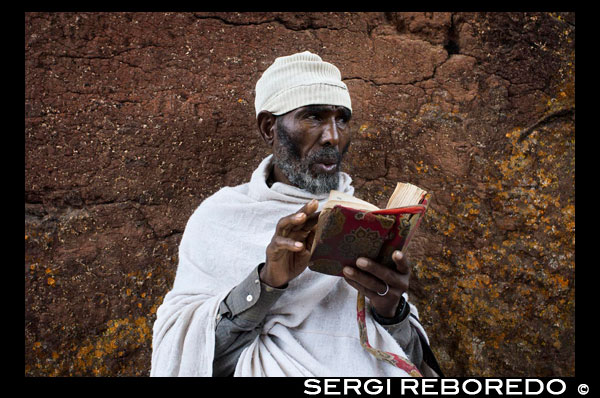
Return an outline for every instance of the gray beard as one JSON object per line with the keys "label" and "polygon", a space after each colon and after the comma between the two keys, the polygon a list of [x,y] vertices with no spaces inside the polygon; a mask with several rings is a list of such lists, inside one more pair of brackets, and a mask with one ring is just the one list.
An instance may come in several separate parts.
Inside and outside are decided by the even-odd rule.
{"label": "gray beard", "polygon": [[[274,162],[293,185],[305,190],[313,194],[320,194],[327,193],[331,190],[338,189],[340,177],[341,161],[342,156],[336,148],[330,147],[325,147],[301,160],[299,151],[295,143],[292,142],[287,131],[278,125],[276,129],[280,143],[279,147],[274,149]],[[324,173],[313,175],[310,169],[313,164],[324,157],[337,159],[337,171],[331,174]]]}

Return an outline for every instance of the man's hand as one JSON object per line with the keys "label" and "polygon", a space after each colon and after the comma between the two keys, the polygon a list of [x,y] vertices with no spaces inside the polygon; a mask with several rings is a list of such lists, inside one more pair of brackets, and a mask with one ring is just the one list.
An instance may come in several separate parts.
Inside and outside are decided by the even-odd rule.
{"label": "man's hand", "polygon": [[282,287],[305,270],[310,258],[310,250],[314,234],[314,229],[318,220],[318,201],[313,199],[295,213],[280,219],[276,227],[275,233],[266,250],[266,262],[260,273],[260,279],[269,286],[276,287]]}
{"label": "man's hand", "polygon": [[[364,257],[358,258],[356,264],[358,268],[350,267],[345,267],[343,271],[346,281],[365,296],[369,298],[372,305],[378,315],[388,318],[394,317],[402,294],[407,291],[409,287],[410,269],[408,261],[401,251],[395,251],[391,257],[396,265],[396,269],[391,269]],[[386,292],[386,283],[389,287],[389,291],[383,296],[377,294]]]}

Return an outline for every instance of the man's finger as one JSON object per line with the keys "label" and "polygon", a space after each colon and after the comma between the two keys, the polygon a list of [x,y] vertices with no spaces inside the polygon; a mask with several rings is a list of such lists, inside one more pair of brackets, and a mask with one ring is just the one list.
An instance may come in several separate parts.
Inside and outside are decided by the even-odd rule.
{"label": "man's finger", "polygon": [[380,293],[387,291],[386,295],[397,297],[399,297],[402,293],[401,289],[395,288],[391,286],[386,286],[386,284],[380,281],[376,284],[372,284],[368,286],[363,284],[356,280],[352,278],[357,275],[352,275],[347,273],[349,267],[344,268],[344,277],[345,281],[361,293],[367,297],[371,300],[381,298]]}
{"label": "man's finger", "polygon": [[314,199],[309,202],[300,208],[298,212],[282,218],[279,221],[276,228],[276,234],[282,236],[288,236],[289,232],[293,230],[298,230],[303,227],[304,223],[308,221],[314,222],[314,215],[313,215],[318,208],[318,201]]}
{"label": "man's finger", "polygon": [[396,265],[396,268],[400,273],[405,274],[409,274],[410,272],[410,266],[409,262],[407,258],[401,251],[397,250],[392,253],[392,258]]}
{"label": "man's finger", "polygon": [[[358,269],[351,267],[345,267],[343,271],[346,277],[352,279],[366,288],[376,292],[382,292],[386,290],[386,285],[393,287],[397,286],[402,287],[402,282],[395,273],[388,268],[371,261],[368,266],[359,266]],[[373,266],[375,266],[383,272],[372,272]],[[358,261],[356,265],[364,263]]]}
{"label": "man's finger", "polygon": [[320,212],[309,214],[304,222],[304,223],[296,225],[291,228],[292,231],[297,231],[301,230],[307,232],[308,232],[314,229],[318,222]]}
{"label": "man's finger", "polygon": [[391,285],[395,285],[399,283],[398,279],[398,272],[380,264],[370,259],[363,257],[359,257],[356,262],[357,267],[368,275],[375,277],[375,278]]}
{"label": "man's finger", "polygon": [[305,204],[301,210],[302,211],[308,215],[310,215],[317,211],[318,207],[318,201],[315,199],[313,199],[306,204]]}
{"label": "man's finger", "polygon": [[349,284],[362,294],[368,297],[371,295],[371,291],[367,289],[363,286],[355,281],[346,276],[344,279]]}
{"label": "man's finger", "polygon": [[310,215],[314,213],[318,208],[318,202],[316,199],[312,199],[312,200],[303,205],[295,214],[302,213],[303,213],[309,216]]}
{"label": "man's finger", "polygon": [[280,236],[275,236],[272,243],[274,244],[272,248],[275,252],[282,251],[284,250],[298,252],[304,249],[305,245],[301,242],[299,242],[293,239]]}
{"label": "man's finger", "polygon": [[299,212],[294,214],[281,218],[277,224],[276,229],[276,235],[281,236],[287,236],[292,228],[298,225],[302,225],[306,220],[307,215],[303,212]]}

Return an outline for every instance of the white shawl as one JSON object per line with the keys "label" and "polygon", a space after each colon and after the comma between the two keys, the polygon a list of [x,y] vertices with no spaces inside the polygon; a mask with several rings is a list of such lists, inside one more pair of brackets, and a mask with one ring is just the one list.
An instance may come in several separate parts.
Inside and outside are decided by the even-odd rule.
{"label": "white shawl", "polygon": [[[179,249],[179,263],[173,287],[159,307],[153,329],[153,346],[151,376],[211,376],[215,342],[216,317],[220,303],[234,286],[240,283],[257,265],[265,260],[265,250],[273,235],[277,221],[282,217],[293,213],[313,198],[319,199],[321,208],[329,194],[314,195],[295,187],[275,182],[270,189],[265,183],[272,166],[271,155],[264,159],[252,175],[250,182],[234,187],[225,187],[204,201],[188,220]],[[234,376],[313,376],[320,377],[343,376],[379,377],[408,376],[404,371],[376,358],[361,347],[356,319],[356,291],[340,277],[324,275],[307,269],[292,281],[270,311],[260,334],[240,355]],[[401,348],[388,332],[367,315],[367,329],[370,343],[374,347],[406,356]],[[351,178],[343,172],[338,190],[352,194]],[[417,312],[412,304],[411,311]]]}

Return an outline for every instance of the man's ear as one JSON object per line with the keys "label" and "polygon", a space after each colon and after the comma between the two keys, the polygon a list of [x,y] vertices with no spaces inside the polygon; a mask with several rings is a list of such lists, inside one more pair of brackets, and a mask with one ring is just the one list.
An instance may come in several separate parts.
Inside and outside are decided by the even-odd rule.
{"label": "man's ear", "polygon": [[267,111],[261,111],[257,117],[257,123],[259,131],[263,139],[269,147],[273,146],[275,130],[276,117],[271,113]]}

